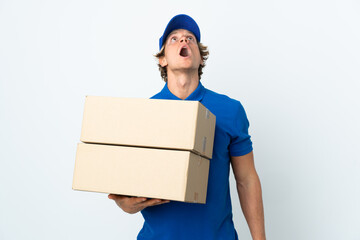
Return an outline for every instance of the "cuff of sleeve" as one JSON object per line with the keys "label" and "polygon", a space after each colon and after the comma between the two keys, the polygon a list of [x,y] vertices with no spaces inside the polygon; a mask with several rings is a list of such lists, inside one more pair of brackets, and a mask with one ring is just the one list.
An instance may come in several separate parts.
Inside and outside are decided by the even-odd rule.
{"label": "cuff of sleeve", "polygon": [[253,152],[253,148],[251,144],[249,147],[239,150],[238,149],[234,150],[230,150],[230,154],[232,157],[241,156],[245,155],[251,152],[252,150]]}

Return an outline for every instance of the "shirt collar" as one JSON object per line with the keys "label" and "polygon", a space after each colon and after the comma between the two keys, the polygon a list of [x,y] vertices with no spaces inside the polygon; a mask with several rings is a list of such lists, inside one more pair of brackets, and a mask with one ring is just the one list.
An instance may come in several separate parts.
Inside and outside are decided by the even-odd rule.
{"label": "shirt collar", "polygon": [[[204,95],[205,91],[205,89],[199,80],[199,82],[198,87],[184,100],[195,101],[201,101]],[[160,93],[160,94],[163,99],[176,100],[183,100],[179,98],[169,91],[167,81],[165,85],[163,88]]]}

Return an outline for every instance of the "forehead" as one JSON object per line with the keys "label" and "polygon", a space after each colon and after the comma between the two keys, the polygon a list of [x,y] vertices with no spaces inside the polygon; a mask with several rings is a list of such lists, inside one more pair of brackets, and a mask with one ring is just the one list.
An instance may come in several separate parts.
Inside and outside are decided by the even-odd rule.
{"label": "forehead", "polygon": [[170,36],[176,34],[182,34],[193,35],[193,36],[195,35],[191,32],[185,29],[175,29],[177,30],[173,30],[168,36]]}

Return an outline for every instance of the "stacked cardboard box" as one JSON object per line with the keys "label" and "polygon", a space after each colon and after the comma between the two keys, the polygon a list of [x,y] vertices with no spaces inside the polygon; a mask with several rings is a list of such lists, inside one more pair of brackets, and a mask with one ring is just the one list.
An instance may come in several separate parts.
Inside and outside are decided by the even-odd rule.
{"label": "stacked cardboard box", "polygon": [[212,156],[213,143],[215,128],[215,116],[200,103],[195,101],[158,100],[150,99],[139,99],[86,96],[81,138],[82,143],[78,144],[73,183],[73,189],[154,198],[191,202],[205,203],[209,165],[209,160]]}

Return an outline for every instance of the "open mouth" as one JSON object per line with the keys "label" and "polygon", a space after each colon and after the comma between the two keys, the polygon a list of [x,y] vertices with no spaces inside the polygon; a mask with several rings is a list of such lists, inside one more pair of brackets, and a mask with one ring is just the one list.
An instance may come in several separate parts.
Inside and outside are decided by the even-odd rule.
{"label": "open mouth", "polygon": [[186,46],[182,47],[184,48],[181,48],[180,52],[180,56],[185,57],[189,56],[189,52]]}

